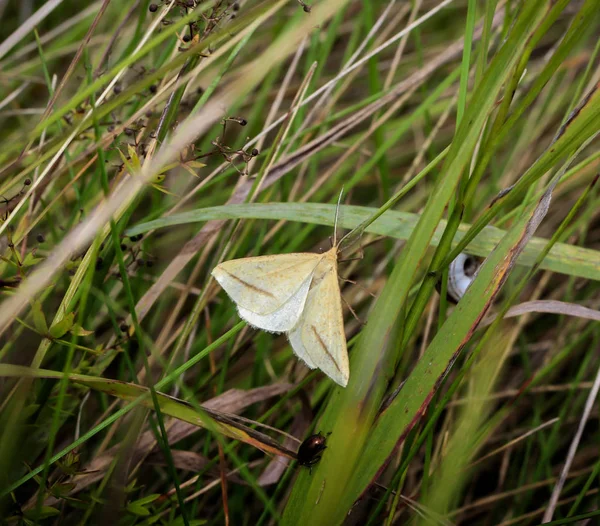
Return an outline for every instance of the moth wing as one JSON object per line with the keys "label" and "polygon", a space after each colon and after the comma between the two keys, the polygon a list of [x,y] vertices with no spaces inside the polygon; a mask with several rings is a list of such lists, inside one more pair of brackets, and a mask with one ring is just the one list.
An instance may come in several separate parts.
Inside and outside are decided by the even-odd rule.
{"label": "moth wing", "polygon": [[[298,295],[305,287],[306,280],[310,280],[322,256],[318,254],[304,253],[272,255],[237,259],[221,263],[213,269],[212,274],[238,307],[246,312],[250,312],[260,316],[265,316],[279,310],[293,297],[296,301]],[[303,306],[306,297],[306,293],[301,302]]]}
{"label": "moth wing", "polygon": [[304,325],[306,312],[303,312],[296,326],[289,331],[287,335],[293,350],[297,357],[302,361],[303,361],[308,368],[313,369],[318,367],[309,352],[305,347],[301,335],[301,329]]}
{"label": "moth wing", "polygon": [[250,310],[238,305],[238,312],[241,318],[248,322],[252,326],[271,332],[286,332],[292,329],[298,322],[302,314],[313,277],[314,271],[304,281],[293,295],[278,309],[267,314],[258,314]]}
{"label": "moth wing", "polygon": [[[297,325],[289,332],[288,336],[294,352],[311,368],[318,368],[340,385],[345,387],[349,379],[349,365],[342,311],[341,298],[337,274],[336,262],[334,261],[330,268],[326,271],[321,280],[310,289],[302,316]],[[322,265],[329,264],[329,261],[324,261]]]}

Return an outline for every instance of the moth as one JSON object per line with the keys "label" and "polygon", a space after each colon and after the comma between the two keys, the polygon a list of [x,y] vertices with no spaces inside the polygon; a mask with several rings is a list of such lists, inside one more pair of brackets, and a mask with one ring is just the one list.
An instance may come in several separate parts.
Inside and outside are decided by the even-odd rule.
{"label": "moth", "polygon": [[318,368],[338,384],[345,387],[349,379],[349,365],[337,271],[338,246],[335,242],[330,250],[321,254],[309,253],[296,253],[253,257],[230,260],[220,264],[213,269],[212,274],[236,305],[241,318],[256,328],[275,333],[286,333],[295,354],[311,369]]}

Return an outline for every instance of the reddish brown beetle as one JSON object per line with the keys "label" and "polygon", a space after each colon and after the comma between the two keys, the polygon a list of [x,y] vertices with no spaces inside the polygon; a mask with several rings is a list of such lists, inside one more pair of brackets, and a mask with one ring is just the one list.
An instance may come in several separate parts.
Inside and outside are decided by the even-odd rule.
{"label": "reddish brown beetle", "polygon": [[297,453],[297,460],[299,465],[310,468],[321,460],[321,453],[327,448],[326,443],[326,437],[319,433],[309,436],[300,446]]}

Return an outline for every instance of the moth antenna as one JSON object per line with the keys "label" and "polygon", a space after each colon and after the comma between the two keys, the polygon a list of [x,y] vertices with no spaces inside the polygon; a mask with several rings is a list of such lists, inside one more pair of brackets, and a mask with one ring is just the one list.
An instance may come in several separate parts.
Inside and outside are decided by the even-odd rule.
{"label": "moth antenna", "polygon": [[336,207],[336,210],[334,222],[334,246],[337,246],[337,226],[339,214],[339,209],[344,189],[342,186],[342,189],[339,195]]}

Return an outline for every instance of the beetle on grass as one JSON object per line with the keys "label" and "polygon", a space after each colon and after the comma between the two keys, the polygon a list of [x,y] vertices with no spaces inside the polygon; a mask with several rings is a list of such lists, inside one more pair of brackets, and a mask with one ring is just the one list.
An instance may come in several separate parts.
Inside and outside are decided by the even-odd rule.
{"label": "beetle on grass", "polygon": [[311,470],[314,465],[318,463],[321,459],[322,452],[327,448],[326,443],[326,437],[320,433],[318,433],[310,436],[301,444],[297,452],[297,460],[299,465],[307,467]]}

